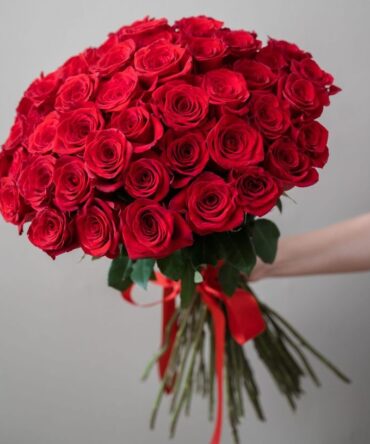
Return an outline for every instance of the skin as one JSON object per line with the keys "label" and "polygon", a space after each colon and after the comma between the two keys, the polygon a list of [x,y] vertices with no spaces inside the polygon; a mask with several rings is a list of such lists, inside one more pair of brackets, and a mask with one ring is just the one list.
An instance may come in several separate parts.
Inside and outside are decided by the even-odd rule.
{"label": "skin", "polygon": [[253,281],[274,277],[287,277],[311,275],[344,273],[370,271],[370,213],[314,231],[297,235],[284,237],[279,241],[277,255],[274,264],[267,264],[259,261],[248,280]]}

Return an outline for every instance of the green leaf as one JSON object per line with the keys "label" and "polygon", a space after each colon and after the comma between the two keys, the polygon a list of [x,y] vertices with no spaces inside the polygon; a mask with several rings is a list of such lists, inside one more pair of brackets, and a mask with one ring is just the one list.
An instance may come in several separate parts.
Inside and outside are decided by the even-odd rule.
{"label": "green leaf", "polygon": [[126,255],[122,254],[116,258],[112,261],[108,275],[108,285],[120,291],[125,291],[132,283],[132,279],[131,281],[130,275],[132,268],[132,261]]}
{"label": "green leaf", "polygon": [[140,286],[145,289],[147,289],[148,281],[152,274],[153,269],[155,264],[155,259],[145,258],[147,259],[140,259],[135,262],[132,267],[131,276],[132,281]]}
{"label": "green leaf", "polygon": [[261,259],[263,261],[267,263],[272,263],[276,256],[278,241],[280,234],[279,230],[275,224],[271,221],[266,219],[260,219],[255,221],[253,236],[253,241],[256,253]]}
{"label": "green leaf", "polygon": [[180,294],[181,302],[181,307],[186,308],[188,307],[192,299],[195,292],[195,284],[194,280],[195,274],[195,270],[192,264],[189,259],[185,264],[182,275],[181,284],[181,290]]}
{"label": "green leaf", "polygon": [[276,205],[280,213],[282,213],[283,209],[282,202],[280,198],[277,200],[277,201]]}
{"label": "green leaf", "polygon": [[159,259],[157,262],[159,268],[162,273],[169,278],[176,281],[180,279],[185,265],[185,263],[183,255],[182,250],[178,250],[169,256],[163,259]]}
{"label": "green leaf", "polygon": [[187,250],[190,254],[192,262],[195,268],[197,268],[201,265],[216,265],[219,260],[222,259],[223,253],[221,244],[219,239],[219,235],[215,234],[214,235],[202,236],[197,237],[192,247],[189,247]]}
{"label": "green leaf", "polygon": [[222,239],[222,243],[226,254],[226,258],[229,263],[242,273],[249,274],[255,265],[256,261],[256,255],[249,236],[250,235],[246,227],[237,232],[232,232],[224,233]]}
{"label": "green leaf", "polygon": [[240,272],[233,266],[229,262],[225,262],[221,268],[219,274],[219,281],[221,285],[222,290],[226,295],[231,296],[235,291],[238,286],[238,284],[240,277]]}

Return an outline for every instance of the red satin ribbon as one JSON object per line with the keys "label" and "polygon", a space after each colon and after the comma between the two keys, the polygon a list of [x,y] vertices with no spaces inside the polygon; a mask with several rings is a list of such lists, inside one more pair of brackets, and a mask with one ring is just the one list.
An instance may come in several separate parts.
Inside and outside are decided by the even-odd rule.
{"label": "red satin ribbon", "polygon": [[[215,368],[217,380],[217,395],[218,395],[216,420],[213,434],[210,444],[217,444],[221,442],[223,407],[223,377],[225,342],[225,326],[226,322],[223,310],[218,301],[223,302],[227,315],[228,327],[232,336],[237,343],[243,344],[262,333],[266,326],[255,298],[249,291],[242,289],[237,289],[232,296],[228,296],[223,293],[214,279],[214,271],[210,274],[204,273],[204,281],[197,285],[197,291],[208,308],[211,314],[214,328],[215,348]],[[162,345],[164,345],[166,328],[175,311],[175,298],[180,293],[181,284],[164,277],[161,273],[156,273],[154,283],[163,287],[163,299],[147,304],[137,304],[133,299],[131,294],[132,286],[122,293],[123,298],[131,304],[148,307],[162,303]],[[170,332],[170,341],[168,349],[161,357],[158,362],[159,374],[162,379],[166,371],[172,351],[177,330],[176,322]],[[172,384],[166,388],[166,392],[171,392]]]}

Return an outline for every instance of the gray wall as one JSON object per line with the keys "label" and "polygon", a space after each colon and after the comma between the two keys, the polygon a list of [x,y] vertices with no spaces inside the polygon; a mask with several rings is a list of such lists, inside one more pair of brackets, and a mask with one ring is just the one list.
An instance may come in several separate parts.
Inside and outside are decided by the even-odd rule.
{"label": "gray wall", "polygon": [[[118,294],[106,286],[107,260],[79,262],[82,253],[75,252],[53,261],[29,244],[25,237],[18,237],[15,227],[0,222],[0,443],[5,444],[135,444],[167,442],[167,422],[166,407],[162,412],[156,431],[149,432],[147,422],[157,385],[155,371],[147,384],[141,384],[139,375],[159,342],[159,310],[133,308],[121,301]],[[174,18],[202,13],[224,19],[229,27],[255,29],[264,39],[268,35],[293,41],[310,50],[321,64],[334,74],[343,92],[334,98],[322,121],[331,131],[331,158],[319,184],[310,189],[291,192],[299,205],[286,201],[283,215],[273,215],[284,233],[297,233],[316,228],[369,210],[369,107],[370,99],[369,76],[369,1],[299,0],[241,0],[237,1],[205,0],[168,1],[162,0],[63,0],[0,0],[0,139],[4,140],[13,117],[13,111],[23,91],[40,70],[52,70],[69,56],[89,45],[99,43],[108,32],[147,14]],[[335,380],[327,370],[317,365],[324,384],[320,391],[306,382],[307,395],[302,399],[297,413],[292,414],[258,362],[254,359],[268,416],[267,424],[258,423],[250,410],[242,428],[242,443],[327,444],[369,443],[368,419],[370,411],[369,350],[370,276],[366,273],[361,275],[285,279],[264,282],[254,286],[261,297],[289,317],[323,351],[352,376],[353,385],[346,386]],[[175,443],[207,443],[212,427],[206,420],[206,406],[201,402],[194,402],[191,419],[181,420]],[[224,443],[232,442],[226,429]]]}

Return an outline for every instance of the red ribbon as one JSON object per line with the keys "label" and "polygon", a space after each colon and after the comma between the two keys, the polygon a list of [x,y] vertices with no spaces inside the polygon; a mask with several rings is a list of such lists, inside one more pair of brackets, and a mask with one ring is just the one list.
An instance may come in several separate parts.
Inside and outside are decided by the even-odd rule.
{"label": "red ribbon", "polygon": [[[223,407],[223,380],[225,337],[225,327],[226,321],[222,307],[218,302],[222,302],[226,310],[228,327],[234,340],[241,345],[262,333],[265,329],[265,323],[256,300],[252,293],[243,289],[237,289],[232,296],[225,295],[221,290],[215,277],[215,269],[211,269],[211,273],[206,272],[203,276],[204,281],[197,285],[197,291],[208,308],[211,314],[214,328],[215,348],[215,368],[217,380],[217,415],[213,434],[210,444],[217,444],[221,442]],[[162,303],[162,346],[164,345],[166,328],[175,311],[175,298],[180,292],[181,284],[164,277],[161,273],[156,273],[154,283],[163,287],[163,299],[147,304],[137,304],[133,299],[131,294],[132,286],[122,293],[123,298],[131,304],[147,307]],[[170,359],[178,326],[176,322],[171,329],[169,346],[158,362],[159,374],[162,379],[164,375]],[[173,383],[166,388],[167,393],[171,391]]]}

